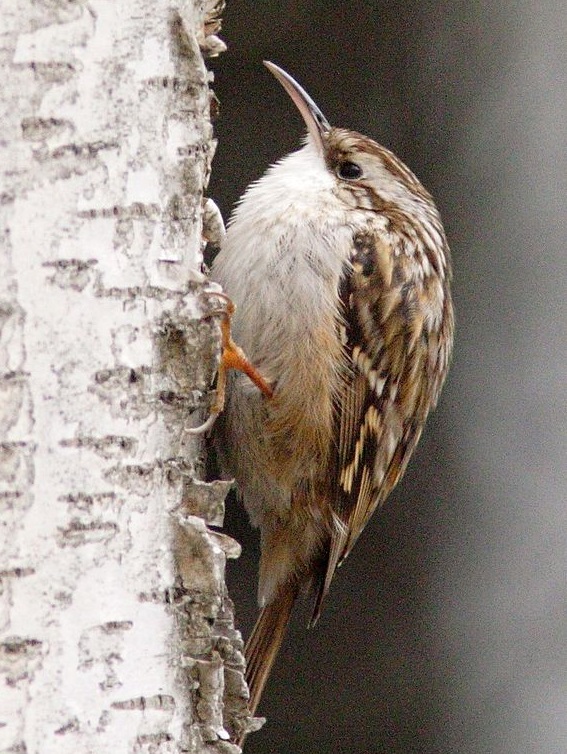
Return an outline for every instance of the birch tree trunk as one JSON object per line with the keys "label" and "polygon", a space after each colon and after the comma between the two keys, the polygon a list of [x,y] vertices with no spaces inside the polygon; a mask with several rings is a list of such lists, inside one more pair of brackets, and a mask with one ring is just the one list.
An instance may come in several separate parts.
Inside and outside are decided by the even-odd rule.
{"label": "birch tree trunk", "polygon": [[195,482],[200,447],[185,434],[193,411],[205,403],[218,352],[217,325],[201,316],[209,305],[201,272],[202,200],[214,147],[209,116],[208,76],[201,52],[219,52],[215,2],[142,0],[31,3],[3,0],[1,47],[4,107],[0,145],[2,238],[0,283],[0,512],[3,535],[0,558],[0,751],[35,753],[236,752],[228,733],[246,724],[240,636],[233,629],[231,606],[224,589],[224,558],[238,555],[238,545],[205,525],[222,523],[224,485]]}

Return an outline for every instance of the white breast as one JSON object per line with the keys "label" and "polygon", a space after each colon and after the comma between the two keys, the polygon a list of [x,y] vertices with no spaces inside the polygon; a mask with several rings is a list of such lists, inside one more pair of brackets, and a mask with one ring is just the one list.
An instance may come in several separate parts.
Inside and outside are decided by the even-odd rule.
{"label": "white breast", "polygon": [[[267,403],[244,375],[231,380],[224,420],[237,441],[239,460],[232,467],[246,499],[256,501],[268,495],[261,489],[250,489],[261,463],[263,487],[270,478],[270,503],[277,507],[289,505],[291,488],[301,480],[321,472],[333,442],[333,403],[344,358],[337,325],[339,302],[337,293],[342,269],[352,250],[353,221],[358,213],[348,210],[335,194],[335,180],[314,147],[308,143],[299,151],[290,155],[270,169],[263,178],[249,187],[230,221],[225,243],[213,266],[212,274],[237,306],[233,322],[233,337],[262,374],[275,388],[275,398]],[[256,502],[249,505],[253,519]],[[270,459],[277,459],[272,468]]]}
{"label": "white breast", "polygon": [[348,217],[352,215],[334,193],[335,181],[314,146],[308,142],[300,151],[291,154],[275,165],[258,181],[248,188],[230,221],[225,243],[213,266],[212,277],[219,282],[238,308],[232,325],[235,338],[253,360],[267,372],[277,371],[278,351],[294,346],[288,341],[301,341],[309,331],[315,331],[327,322],[329,313],[336,310],[336,293],[343,264],[351,251],[352,228],[348,223]]}

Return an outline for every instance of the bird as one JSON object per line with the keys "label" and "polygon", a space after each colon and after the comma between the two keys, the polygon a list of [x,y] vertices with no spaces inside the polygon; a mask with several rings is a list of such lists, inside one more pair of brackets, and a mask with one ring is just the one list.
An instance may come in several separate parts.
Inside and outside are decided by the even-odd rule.
{"label": "bird", "polygon": [[223,407],[211,434],[222,471],[233,477],[253,526],[260,528],[261,549],[258,590],[259,616],[245,648],[250,713],[255,714],[299,594],[313,595],[310,626],[316,622],[338,566],[344,562],[373,513],[380,507],[403,475],[431,409],[435,407],[448,370],[453,345],[454,315],[451,294],[451,255],[440,215],[429,192],[399,158],[374,140],[355,131],[331,126],[317,105],[296,80],[273,62],[263,61],[295,104],[308,130],[302,146],[276,163],[247,188],[230,218],[222,247],[212,266],[211,275],[234,305],[230,323],[231,335],[254,368],[228,374]]}

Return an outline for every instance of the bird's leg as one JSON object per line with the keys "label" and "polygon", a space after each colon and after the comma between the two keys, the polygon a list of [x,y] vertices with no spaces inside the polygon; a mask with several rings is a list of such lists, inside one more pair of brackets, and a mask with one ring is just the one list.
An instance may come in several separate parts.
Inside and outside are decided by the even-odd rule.
{"label": "bird's leg", "polygon": [[186,430],[191,434],[200,434],[209,430],[218,416],[224,410],[227,376],[227,370],[232,369],[240,371],[247,375],[250,379],[267,398],[273,398],[273,389],[248,359],[242,349],[233,341],[231,333],[231,319],[235,309],[235,305],[227,295],[221,292],[213,294],[226,301],[226,307],[217,308],[208,313],[205,317],[220,316],[221,340],[222,351],[218,370],[216,394],[209,418],[200,426]]}
{"label": "bird's leg", "polygon": [[[235,310],[235,304],[224,294],[217,294],[226,300],[227,306],[223,312],[220,326],[222,339],[221,341],[222,349],[221,366],[218,371],[224,373],[224,381],[226,384],[226,370],[233,369],[240,371],[246,374],[251,380],[267,398],[272,398],[273,394],[273,389],[267,382],[260,373],[251,363],[246,356],[244,352],[233,340],[231,334],[231,318]],[[224,386],[223,384],[222,405],[224,405]]]}

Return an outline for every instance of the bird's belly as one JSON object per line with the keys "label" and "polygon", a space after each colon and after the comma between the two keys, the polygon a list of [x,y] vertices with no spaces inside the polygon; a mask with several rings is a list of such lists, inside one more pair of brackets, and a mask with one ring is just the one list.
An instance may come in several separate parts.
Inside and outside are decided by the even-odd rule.
{"label": "bird's belly", "polygon": [[[250,463],[243,477],[253,469],[254,477],[263,476],[266,487],[276,484],[283,493],[269,498],[288,502],[292,489],[327,472],[334,439],[334,406],[346,365],[339,330],[339,282],[351,249],[352,228],[330,219],[328,228],[314,228],[308,219],[294,215],[277,227],[266,227],[251,239],[241,235],[239,222],[230,227],[226,243],[214,267],[215,276],[237,307],[233,322],[233,336],[253,364],[274,388],[274,398],[266,400],[244,376],[232,382],[235,393],[231,398],[231,423],[247,441],[246,458]],[[246,479],[238,480],[240,488],[247,488]],[[262,496],[257,484],[252,497]]]}
{"label": "bird's belly", "polygon": [[302,332],[297,334],[295,347],[287,349],[271,362],[263,363],[274,386],[274,397],[266,402],[262,431],[271,448],[270,457],[273,461],[271,471],[275,476],[293,486],[321,474],[328,464],[329,453],[332,447],[334,418],[333,399],[337,390],[342,352],[335,321],[319,322],[316,327],[306,327]]}

